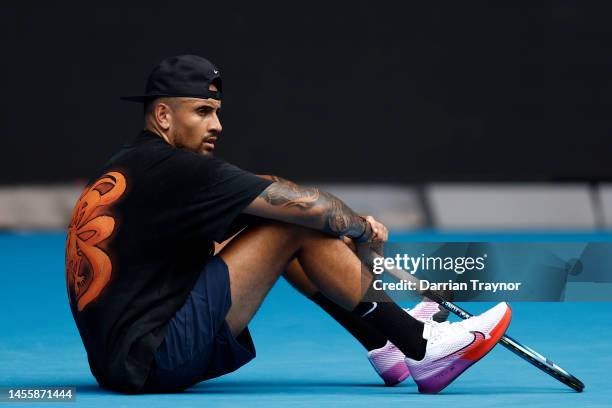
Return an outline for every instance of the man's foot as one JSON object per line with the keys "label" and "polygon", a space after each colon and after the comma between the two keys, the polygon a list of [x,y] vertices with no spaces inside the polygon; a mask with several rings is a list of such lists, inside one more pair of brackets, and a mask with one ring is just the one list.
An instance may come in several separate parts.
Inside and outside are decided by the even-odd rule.
{"label": "man's foot", "polygon": [[437,393],[446,387],[468,368],[485,356],[495,345],[504,334],[510,322],[512,313],[508,303],[502,302],[484,313],[461,322],[451,323],[447,322],[441,323],[426,320],[423,334],[423,338],[427,340],[426,353],[423,359],[418,361],[406,357],[406,363],[421,393]]}
{"label": "man's foot", "polygon": [[[405,362],[405,355],[394,345],[388,341],[385,346],[368,352],[368,359],[387,386],[393,386],[400,383],[410,376],[410,372]],[[413,308],[405,310],[413,317],[422,321],[428,320],[443,321],[448,317],[448,312],[436,303],[430,300],[424,299]]]}

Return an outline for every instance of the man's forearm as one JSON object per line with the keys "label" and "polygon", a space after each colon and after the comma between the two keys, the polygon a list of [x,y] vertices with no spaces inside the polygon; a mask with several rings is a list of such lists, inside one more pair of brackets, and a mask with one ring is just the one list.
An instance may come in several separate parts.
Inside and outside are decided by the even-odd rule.
{"label": "man's forearm", "polygon": [[314,188],[300,186],[292,182],[276,176],[267,175],[262,177],[274,181],[259,197],[272,206],[281,209],[292,209],[299,210],[294,213],[300,224],[311,224],[309,226],[335,236],[347,236],[351,238],[360,238],[360,240],[368,240],[371,235],[371,230],[367,221],[356,213],[338,198],[329,193]]}

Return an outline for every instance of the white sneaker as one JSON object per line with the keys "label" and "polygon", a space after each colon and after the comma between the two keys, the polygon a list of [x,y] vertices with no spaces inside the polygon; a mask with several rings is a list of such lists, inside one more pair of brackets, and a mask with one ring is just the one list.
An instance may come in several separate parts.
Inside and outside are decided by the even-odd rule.
{"label": "white sneaker", "polygon": [[430,320],[424,322],[423,338],[427,340],[426,353],[423,359],[418,361],[406,357],[406,363],[421,393],[437,393],[446,387],[468,368],[485,356],[495,345],[503,335],[509,325],[512,313],[508,303],[502,302],[481,315],[473,317],[462,322],[451,323],[447,322],[439,323]]}
{"label": "white sneaker", "polygon": [[[380,348],[369,351],[367,355],[369,361],[375,370],[383,380],[386,386],[393,386],[402,382],[411,375],[405,361],[405,355],[392,343],[387,341],[386,345]],[[428,320],[443,321],[448,317],[448,312],[436,303],[430,300],[424,299],[413,308],[404,310],[413,317],[422,321]]]}
{"label": "white sneaker", "polygon": [[400,383],[410,376],[410,373],[405,361],[405,356],[394,344],[389,341],[387,341],[386,345],[380,348],[369,351],[367,356],[374,369],[384,381],[386,386],[393,386]]}

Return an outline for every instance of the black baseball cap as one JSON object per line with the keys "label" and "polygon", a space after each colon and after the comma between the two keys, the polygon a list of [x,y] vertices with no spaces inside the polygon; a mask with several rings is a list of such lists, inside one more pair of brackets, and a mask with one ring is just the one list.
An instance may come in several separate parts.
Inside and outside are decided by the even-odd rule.
{"label": "black baseball cap", "polygon": [[[119,99],[135,102],[144,102],[159,97],[190,97],[206,99],[211,98],[221,100],[222,81],[219,70],[209,61],[202,57],[194,55],[180,55],[167,58],[160,62],[152,71],[147,81],[144,95],[122,97]],[[210,84],[215,85],[218,91],[209,91]]]}

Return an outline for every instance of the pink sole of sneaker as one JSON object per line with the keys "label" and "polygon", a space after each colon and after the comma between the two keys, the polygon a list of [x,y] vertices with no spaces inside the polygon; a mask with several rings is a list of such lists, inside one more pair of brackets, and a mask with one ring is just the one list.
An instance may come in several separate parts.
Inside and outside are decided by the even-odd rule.
{"label": "pink sole of sneaker", "polygon": [[391,387],[396,385],[402,382],[410,376],[410,373],[405,363],[403,361],[396,364],[388,370],[384,372],[381,376],[385,382],[385,386]]}

